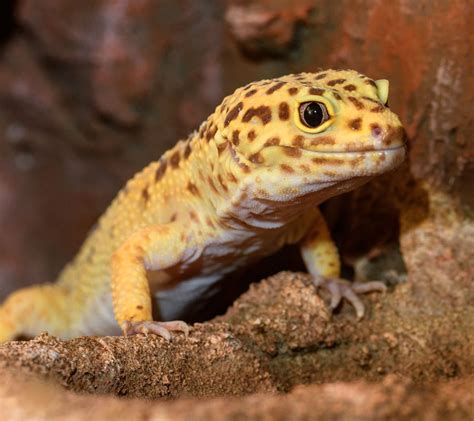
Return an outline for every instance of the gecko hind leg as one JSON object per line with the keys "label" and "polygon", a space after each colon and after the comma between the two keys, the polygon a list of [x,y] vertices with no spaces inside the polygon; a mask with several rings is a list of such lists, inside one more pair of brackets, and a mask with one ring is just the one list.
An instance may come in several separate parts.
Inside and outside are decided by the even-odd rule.
{"label": "gecko hind leg", "polygon": [[329,278],[318,275],[312,275],[313,283],[317,288],[322,287],[326,288],[329,292],[331,296],[330,308],[333,310],[337,308],[343,298],[347,300],[355,309],[357,317],[359,320],[363,318],[365,311],[365,306],[357,295],[372,292],[386,292],[387,288],[385,284],[379,281],[363,282],[356,282],[352,283],[346,280],[339,278]]}
{"label": "gecko hind leg", "polygon": [[179,331],[184,333],[185,337],[188,337],[189,333],[192,328],[186,323],[182,321],[168,321],[164,322],[154,321],[139,321],[135,322],[126,320],[121,326],[125,336],[128,336],[136,334],[143,334],[146,336],[151,333],[162,337],[168,341],[172,340],[171,331]]}

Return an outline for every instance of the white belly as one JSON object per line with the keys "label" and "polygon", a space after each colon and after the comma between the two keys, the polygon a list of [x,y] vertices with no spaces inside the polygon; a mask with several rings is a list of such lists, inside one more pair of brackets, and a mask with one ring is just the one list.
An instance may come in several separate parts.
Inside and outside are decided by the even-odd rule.
{"label": "white belly", "polygon": [[195,313],[207,303],[219,290],[217,283],[221,278],[220,274],[197,277],[179,283],[170,289],[159,291],[154,295],[158,306],[160,319],[164,321],[186,319],[186,315],[190,313]]}

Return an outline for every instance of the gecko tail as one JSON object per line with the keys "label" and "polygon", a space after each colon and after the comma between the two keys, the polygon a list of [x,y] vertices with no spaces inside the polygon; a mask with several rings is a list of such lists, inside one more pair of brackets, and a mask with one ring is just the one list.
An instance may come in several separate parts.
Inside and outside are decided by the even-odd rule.
{"label": "gecko tail", "polygon": [[9,296],[0,307],[0,342],[4,342],[14,340],[19,337],[33,337],[45,331],[55,334],[59,333],[66,323],[66,319],[64,318],[65,308],[64,292],[56,285],[48,285],[35,286],[29,287],[16,291]]}

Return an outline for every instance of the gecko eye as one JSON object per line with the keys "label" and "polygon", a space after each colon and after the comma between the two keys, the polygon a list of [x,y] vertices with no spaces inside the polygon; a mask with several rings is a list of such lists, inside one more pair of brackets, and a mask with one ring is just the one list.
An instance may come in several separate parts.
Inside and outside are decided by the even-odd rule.
{"label": "gecko eye", "polygon": [[324,103],[313,101],[301,103],[299,109],[300,120],[306,127],[311,128],[315,128],[319,126],[325,122],[330,119],[329,113]]}

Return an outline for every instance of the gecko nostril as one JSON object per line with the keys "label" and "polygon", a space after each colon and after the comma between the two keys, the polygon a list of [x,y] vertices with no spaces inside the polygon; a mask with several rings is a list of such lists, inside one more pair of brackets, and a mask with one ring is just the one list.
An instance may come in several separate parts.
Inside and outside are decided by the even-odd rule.
{"label": "gecko nostril", "polygon": [[380,126],[377,124],[372,124],[371,127],[372,131],[372,135],[376,137],[378,137],[382,134],[382,130]]}

